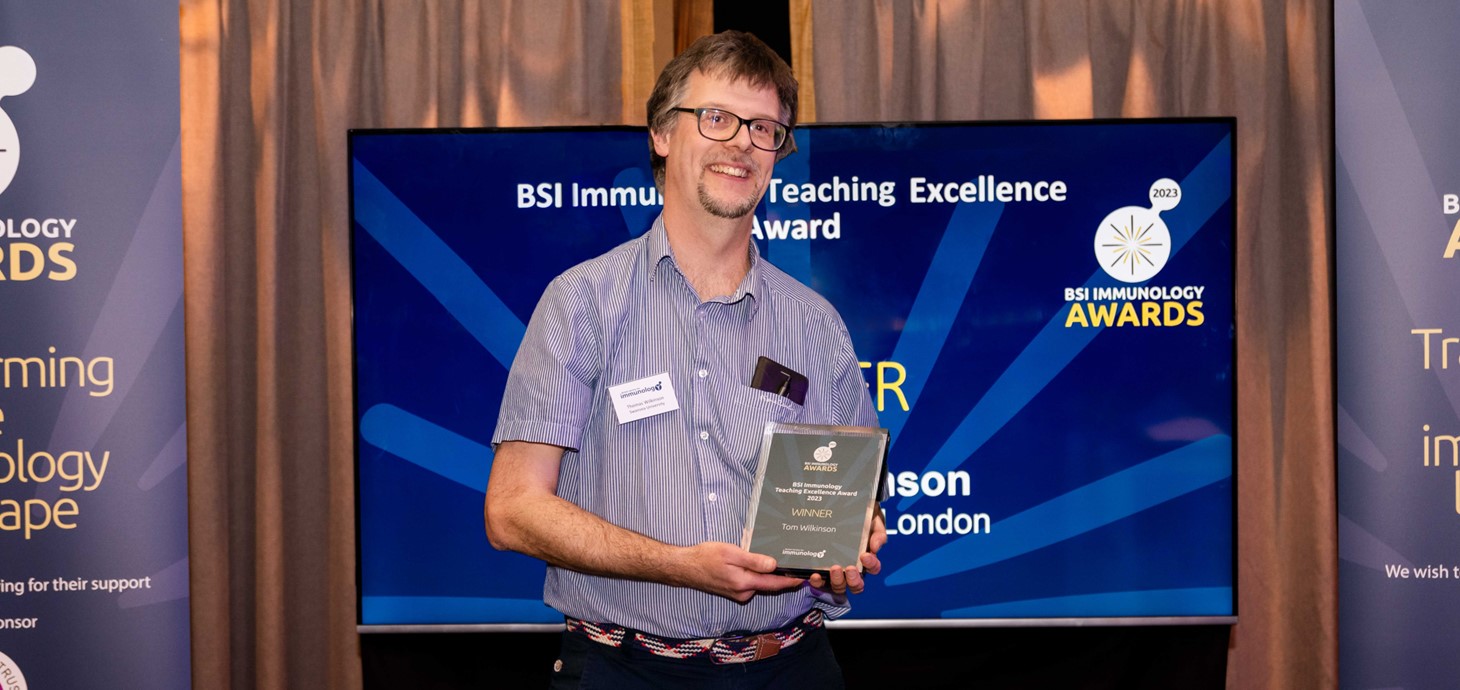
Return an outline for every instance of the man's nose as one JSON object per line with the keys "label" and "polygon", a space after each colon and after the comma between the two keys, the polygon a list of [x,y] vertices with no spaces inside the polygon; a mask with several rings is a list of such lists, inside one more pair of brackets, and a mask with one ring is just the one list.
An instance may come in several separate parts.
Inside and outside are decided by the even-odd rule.
{"label": "man's nose", "polygon": [[747,150],[754,148],[751,139],[750,127],[748,123],[742,123],[733,137],[725,143]]}

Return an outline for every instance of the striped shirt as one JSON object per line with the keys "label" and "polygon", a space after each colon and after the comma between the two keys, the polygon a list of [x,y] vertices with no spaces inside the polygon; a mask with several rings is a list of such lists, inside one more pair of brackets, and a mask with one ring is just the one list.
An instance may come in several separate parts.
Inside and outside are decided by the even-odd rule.
{"label": "striped shirt", "polygon": [[[766,421],[876,426],[876,416],[846,327],[834,308],[816,293],[760,258],[751,244],[751,268],[733,295],[701,303],[671,255],[661,216],[648,233],[565,272],[550,283],[537,306],[510,371],[492,444],[515,439],[565,447],[556,494],[616,525],[672,545],[687,546],[706,541],[740,543]],[[549,565],[544,601],[570,617],[625,626],[665,637],[694,638],[773,629],[787,625],[816,605],[835,618],[848,610],[845,596],[835,598],[807,586],[777,594],[758,594],[746,605],[687,588],[589,575]],[[606,389],[666,372],[680,405],[676,410],[620,425]],[[804,406],[749,386],[757,359],[763,355],[809,377]]]}

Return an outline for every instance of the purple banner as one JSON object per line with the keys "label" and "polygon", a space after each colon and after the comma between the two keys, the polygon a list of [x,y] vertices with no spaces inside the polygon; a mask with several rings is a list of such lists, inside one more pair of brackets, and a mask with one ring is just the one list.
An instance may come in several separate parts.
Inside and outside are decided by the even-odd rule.
{"label": "purple banner", "polygon": [[1340,683],[1345,688],[1452,688],[1460,674],[1460,657],[1452,652],[1460,630],[1460,361],[1460,142],[1455,128],[1460,119],[1460,61],[1455,60],[1455,38],[1460,35],[1460,6],[1447,0],[1405,3],[1341,0],[1335,4],[1335,160],[1337,284],[1337,383]]}
{"label": "purple banner", "polygon": [[184,688],[190,686],[185,405],[179,138],[179,27],[177,2],[130,0],[103,3],[53,0],[0,4],[0,406],[0,688]]}

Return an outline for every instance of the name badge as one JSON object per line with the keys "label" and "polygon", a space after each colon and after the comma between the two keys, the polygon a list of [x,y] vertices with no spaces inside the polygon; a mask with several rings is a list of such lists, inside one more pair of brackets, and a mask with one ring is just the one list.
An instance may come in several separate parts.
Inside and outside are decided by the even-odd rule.
{"label": "name badge", "polygon": [[610,387],[608,391],[616,413],[619,425],[679,409],[676,395],[667,372]]}

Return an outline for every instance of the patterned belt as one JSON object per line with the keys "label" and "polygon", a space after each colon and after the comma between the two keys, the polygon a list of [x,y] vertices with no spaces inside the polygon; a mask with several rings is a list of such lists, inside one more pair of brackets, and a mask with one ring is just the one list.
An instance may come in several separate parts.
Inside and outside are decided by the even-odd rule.
{"label": "patterned belt", "polygon": [[595,623],[566,617],[567,631],[584,635],[592,641],[615,648],[627,646],[661,657],[685,660],[708,660],[718,664],[731,664],[751,662],[771,657],[801,641],[807,633],[824,626],[824,612],[814,608],[798,620],[778,630],[752,635],[681,640],[665,638],[610,624]]}

